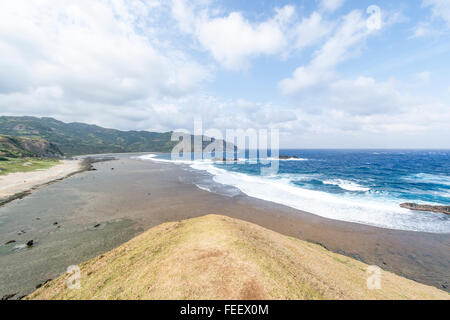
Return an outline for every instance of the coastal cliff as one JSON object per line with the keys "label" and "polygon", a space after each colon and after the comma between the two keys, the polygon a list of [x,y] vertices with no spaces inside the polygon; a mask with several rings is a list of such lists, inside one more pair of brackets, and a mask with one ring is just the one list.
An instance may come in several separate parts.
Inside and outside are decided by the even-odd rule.
{"label": "coastal cliff", "polygon": [[45,284],[25,299],[51,300],[68,299],[102,299],[115,300],[138,299],[357,299],[450,299],[449,293],[380,270],[380,289],[369,290],[367,286],[368,266],[361,262],[329,251],[321,246],[285,236],[250,223],[222,216],[211,215],[183,221],[167,223],[154,228],[111,251],[80,265],[80,288],[70,290],[67,285],[74,277],[67,274]]}
{"label": "coastal cliff", "polygon": [[27,137],[16,137],[10,136],[0,135],[0,157],[19,158],[29,157],[50,158],[62,158],[63,154],[58,147],[54,144],[46,140],[37,138]]}

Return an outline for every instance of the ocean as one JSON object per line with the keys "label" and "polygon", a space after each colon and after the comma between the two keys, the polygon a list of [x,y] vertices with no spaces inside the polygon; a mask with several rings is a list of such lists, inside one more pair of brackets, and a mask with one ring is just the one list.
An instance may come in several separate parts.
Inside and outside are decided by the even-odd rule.
{"label": "ocean", "polygon": [[450,150],[280,150],[280,156],[292,157],[290,159],[280,160],[278,173],[270,175],[261,175],[262,162],[243,159],[225,163],[208,160],[172,161],[169,154],[156,155],[152,154],[140,156],[141,160],[171,162],[179,164],[187,169],[199,172],[199,180],[193,182],[198,188],[232,197],[241,193],[260,199],[269,201],[312,213],[326,218],[375,226],[389,229],[438,233],[450,233],[450,216],[444,214],[416,211],[401,208],[400,204],[406,202],[437,205],[450,205]]}

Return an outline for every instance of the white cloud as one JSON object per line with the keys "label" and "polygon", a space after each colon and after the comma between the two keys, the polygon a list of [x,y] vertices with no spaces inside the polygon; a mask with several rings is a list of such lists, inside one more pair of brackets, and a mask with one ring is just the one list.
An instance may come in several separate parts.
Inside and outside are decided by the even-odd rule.
{"label": "white cloud", "polygon": [[423,2],[423,6],[427,7],[431,7],[432,12],[433,16],[444,20],[450,28],[450,1],[446,0],[424,0]]}
{"label": "white cloud", "polygon": [[273,17],[265,21],[257,23],[252,23],[248,20],[239,12],[232,12],[227,15],[219,17],[214,17],[207,8],[193,4],[189,4],[183,0],[174,0],[172,4],[172,14],[178,23],[181,30],[195,37],[201,46],[210,52],[215,59],[225,68],[233,70],[240,70],[249,68],[251,58],[261,55],[271,55],[281,53],[288,43],[285,34],[287,31],[286,27],[289,23],[294,15],[295,10],[293,6],[288,5],[281,8],[277,8]]}
{"label": "white cloud", "polygon": [[180,51],[168,48],[160,50],[150,31],[144,31],[140,27],[147,25],[159,3],[154,1],[128,1],[120,0],[96,2],[83,0],[77,1],[46,1],[32,2],[24,0],[2,1],[0,5],[0,92],[6,93],[21,92],[31,92],[43,87],[48,88],[58,87],[60,97],[114,104],[122,104],[135,100],[144,99],[150,95],[169,95],[178,96],[192,91],[209,77],[209,70]]}
{"label": "white cloud", "polygon": [[329,35],[333,27],[332,23],[325,21],[319,13],[313,12],[310,17],[303,18],[301,22],[297,25],[295,29],[296,47],[299,49],[305,48],[317,44],[327,36]]}
{"label": "white cloud", "polygon": [[413,34],[412,34],[411,38],[417,38],[424,37],[430,35],[435,34],[435,31],[431,26],[429,22],[421,22],[415,26],[413,30]]}
{"label": "white cloud", "polygon": [[[302,96],[302,101],[305,97],[306,102],[300,102],[299,107],[295,110],[298,120],[289,122],[287,131],[283,142],[296,147],[311,148],[344,148],[348,147],[359,148],[400,148],[415,148],[448,146],[448,142],[435,138],[450,133],[446,122],[450,121],[450,105],[445,103],[434,97],[422,96],[400,89],[400,85],[393,80],[379,82],[372,78],[360,77],[355,79],[341,80],[332,83],[322,95],[309,97]],[[312,103],[320,107],[312,111],[308,108]]]}
{"label": "white cloud", "polygon": [[395,87],[395,83],[393,80],[385,82],[378,82],[374,79],[369,77],[359,77],[353,80],[338,80],[330,85],[329,98],[329,107],[339,110],[342,110],[353,115],[388,114],[407,109],[411,101],[406,96],[401,94]]}
{"label": "white cloud", "polygon": [[321,0],[320,7],[324,10],[329,12],[333,12],[340,8],[345,2],[345,0]]}
{"label": "white cloud", "polygon": [[431,72],[427,71],[424,71],[417,74],[418,79],[422,81],[423,82],[429,82],[431,77]]}
{"label": "white cloud", "polygon": [[181,30],[186,33],[195,33],[195,25],[196,19],[194,10],[194,6],[190,5],[184,0],[172,0],[171,10],[173,18],[177,21]]}
{"label": "white cloud", "polygon": [[353,11],[344,17],[342,22],[337,28],[332,37],[328,39],[315,56],[307,66],[302,66],[296,69],[292,77],[282,80],[279,84],[282,93],[289,95],[297,94],[305,90],[311,89],[317,86],[322,86],[335,77],[335,67],[339,64],[355,54],[355,47],[364,40],[371,34],[371,30],[367,29],[366,21],[364,20],[360,11]]}
{"label": "white cloud", "polygon": [[[446,33],[450,27],[450,2],[447,0],[423,0],[422,5],[423,7],[430,8],[432,16],[425,21],[420,21],[413,29],[413,33],[410,38],[416,38],[430,36],[439,36]],[[443,28],[440,22],[443,22],[448,26]]]}
{"label": "white cloud", "polygon": [[242,13],[234,12],[226,17],[210,19],[206,17],[200,20],[197,26],[196,34],[200,43],[211,52],[215,59],[221,63],[224,67],[235,70],[248,68],[249,58],[263,54],[268,55],[278,53],[285,46],[286,40],[276,18],[259,24],[253,25],[243,18]]}

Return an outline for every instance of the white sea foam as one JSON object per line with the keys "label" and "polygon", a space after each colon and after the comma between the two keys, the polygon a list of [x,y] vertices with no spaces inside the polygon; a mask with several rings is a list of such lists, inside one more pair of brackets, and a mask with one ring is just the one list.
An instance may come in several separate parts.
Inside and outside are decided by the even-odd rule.
{"label": "white sea foam", "polygon": [[138,158],[144,160],[149,160],[157,157],[157,155],[155,154],[148,154],[146,155],[139,156],[137,157],[132,157],[134,158]]}
{"label": "white sea foam", "polygon": [[272,176],[271,177],[277,178],[288,179],[291,181],[295,182],[296,181],[302,181],[321,180],[322,178],[323,177],[319,174],[308,174],[290,173],[283,173],[285,174],[280,174]]}
{"label": "white sea foam", "polygon": [[189,165],[193,164],[197,162],[212,163],[213,161],[208,159],[198,160],[174,160],[161,158],[157,158],[158,155],[152,154],[147,154],[149,155],[145,155],[134,157],[132,158],[143,160],[149,160],[157,162],[164,162],[169,163],[184,164]]}
{"label": "white sea foam", "polygon": [[349,181],[341,179],[338,179],[334,180],[327,180],[323,181],[324,184],[331,185],[336,185],[340,187],[341,189],[349,191],[365,192],[370,191],[370,188],[362,186],[354,182]]}
{"label": "white sea foam", "polygon": [[[450,233],[450,220],[443,218],[443,214],[417,212],[404,209],[399,207],[399,201],[388,197],[382,197],[369,194],[345,194],[337,195],[319,191],[302,188],[291,183],[296,179],[291,175],[281,175],[276,180],[274,177],[254,176],[236,172],[232,172],[216,167],[212,162],[198,161],[192,161],[188,163],[192,169],[206,171],[212,175],[214,181],[220,184],[234,187],[249,196],[284,205],[297,209],[307,211],[326,218],[375,226],[392,229],[438,233]],[[155,161],[161,160],[153,157],[139,158]],[[357,186],[353,185],[349,187],[355,189]],[[359,190],[364,188],[358,185]],[[348,187],[347,183],[343,185]]]}
{"label": "white sea foam", "polygon": [[209,188],[205,186],[203,186],[199,184],[195,184],[198,188],[204,191],[211,192],[213,191]]}

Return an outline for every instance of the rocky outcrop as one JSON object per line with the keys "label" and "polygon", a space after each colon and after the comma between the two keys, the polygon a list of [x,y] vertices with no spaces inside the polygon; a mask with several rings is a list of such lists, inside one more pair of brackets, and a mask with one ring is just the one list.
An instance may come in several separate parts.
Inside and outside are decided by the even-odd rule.
{"label": "rocky outcrop", "polygon": [[288,160],[295,159],[299,159],[299,157],[295,156],[279,156],[279,159],[282,160]]}
{"label": "rocky outcrop", "polygon": [[97,171],[96,167],[95,169],[93,165],[93,164],[101,162],[105,162],[117,160],[117,159],[118,158],[105,156],[106,157],[87,157],[83,159],[82,164],[85,170],[90,171]]}
{"label": "rocky outcrop", "polygon": [[439,213],[443,213],[449,215],[450,215],[450,206],[441,206],[423,205],[412,203],[404,203],[400,205],[400,207],[412,210],[418,211],[422,211]]}
{"label": "rocky outcrop", "polygon": [[28,157],[51,158],[62,158],[63,154],[56,145],[46,140],[40,139],[39,138],[21,137],[6,136],[0,135],[0,157],[8,157],[15,158]]}
{"label": "rocky outcrop", "polygon": [[63,154],[56,145],[46,140],[41,139],[23,138],[20,142],[22,148],[31,152],[39,157],[46,158],[62,158]]}

